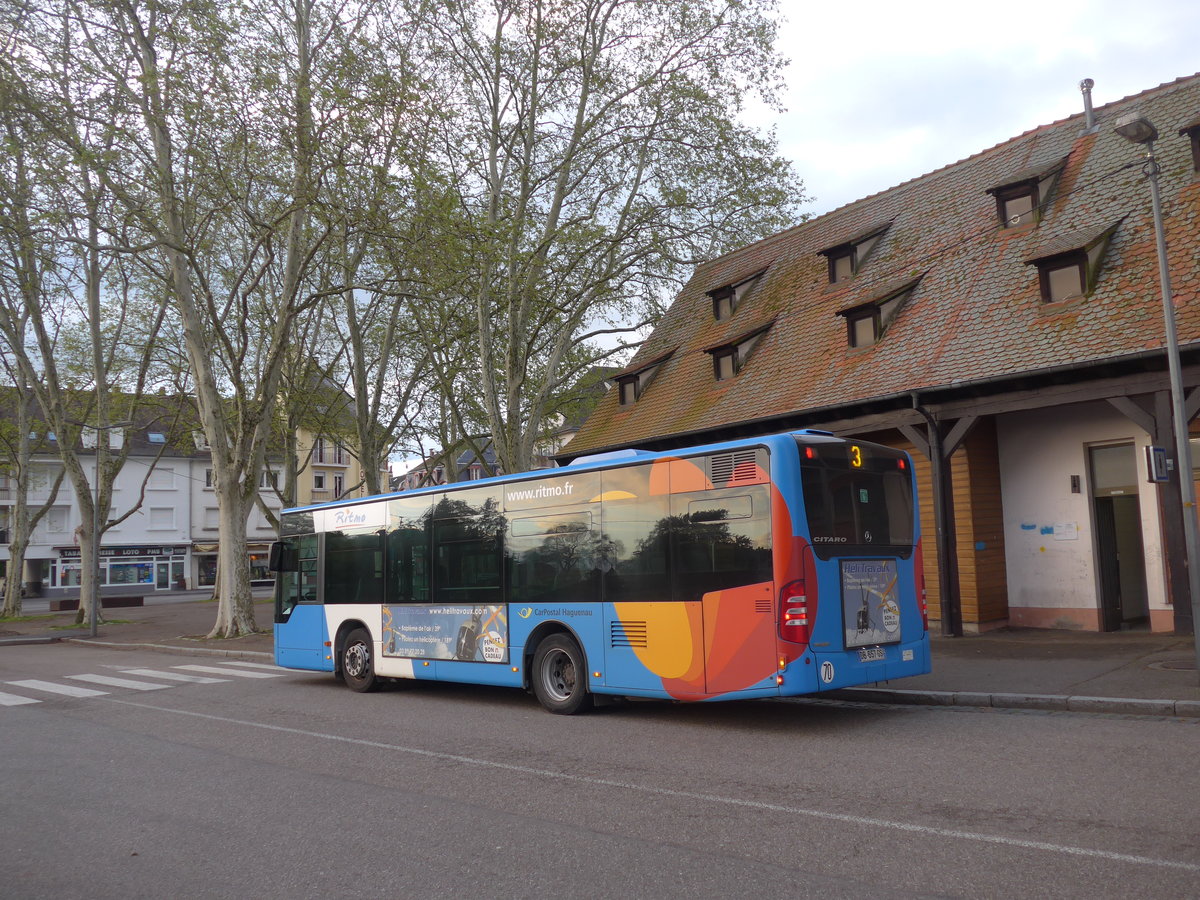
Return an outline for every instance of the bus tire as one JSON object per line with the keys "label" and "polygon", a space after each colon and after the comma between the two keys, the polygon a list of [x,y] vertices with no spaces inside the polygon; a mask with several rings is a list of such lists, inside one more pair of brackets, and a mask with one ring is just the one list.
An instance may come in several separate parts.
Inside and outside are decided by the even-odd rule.
{"label": "bus tire", "polygon": [[570,715],[579,712],[589,700],[586,671],[582,652],[574,640],[563,634],[553,634],[538,644],[534,657],[532,675],[532,686],[535,697],[547,711],[555,714]]}
{"label": "bus tire", "polygon": [[339,670],[346,685],[356,692],[370,692],[378,689],[380,682],[375,673],[374,666],[372,641],[368,630],[357,628],[347,634],[340,651]]}

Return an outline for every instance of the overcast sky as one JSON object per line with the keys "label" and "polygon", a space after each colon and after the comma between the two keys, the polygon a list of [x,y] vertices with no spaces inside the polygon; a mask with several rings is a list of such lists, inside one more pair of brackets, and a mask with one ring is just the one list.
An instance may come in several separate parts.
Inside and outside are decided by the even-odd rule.
{"label": "overcast sky", "polygon": [[778,48],[791,60],[784,115],[754,116],[756,124],[775,124],[783,155],[791,159],[814,201],[805,208],[816,215],[947,165],[1031,129],[1083,111],[1079,80],[1093,78],[1095,107],[1200,70],[1200,0],[1011,0],[987,3],[976,0],[860,0],[838,3],[779,0],[786,18]]}

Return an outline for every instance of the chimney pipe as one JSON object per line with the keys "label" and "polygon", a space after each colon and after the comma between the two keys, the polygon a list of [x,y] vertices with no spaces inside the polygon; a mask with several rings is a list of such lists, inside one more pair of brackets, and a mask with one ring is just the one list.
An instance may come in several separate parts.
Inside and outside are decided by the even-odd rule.
{"label": "chimney pipe", "polygon": [[1091,98],[1091,91],[1094,86],[1094,81],[1090,78],[1085,78],[1079,84],[1080,89],[1083,96],[1085,115],[1085,133],[1090,133],[1096,129],[1096,119]]}

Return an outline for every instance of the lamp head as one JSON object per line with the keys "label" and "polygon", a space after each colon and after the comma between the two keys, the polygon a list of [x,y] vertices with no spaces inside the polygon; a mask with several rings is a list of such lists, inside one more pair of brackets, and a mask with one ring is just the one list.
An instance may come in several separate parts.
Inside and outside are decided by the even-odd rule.
{"label": "lamp head", "polygon": [[1151,143],[1158,138],[1158,131],[1149,119],[1137,112],[1132,112],[1121,117],[1117,120],[1114,130],[1117,134],[1134,143],[1141,144]]}

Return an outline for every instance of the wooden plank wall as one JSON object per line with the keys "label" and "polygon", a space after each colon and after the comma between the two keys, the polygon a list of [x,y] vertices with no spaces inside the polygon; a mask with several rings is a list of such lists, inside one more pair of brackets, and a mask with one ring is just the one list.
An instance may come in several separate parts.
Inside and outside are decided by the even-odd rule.
{"label": "wooden plank wall", "polygon": [[[963,623],[967,631],[984,630],[1006,624],[1008,612],[1002,497],[994,419],[987,417],[977,423],[951,460],[958,562]],[[930,461],[897,432],[872,436],[873,440],[907,450],[913,457],[917,474],[927,598],[930,620],[941,620],[941,600],[938,579]]]}

